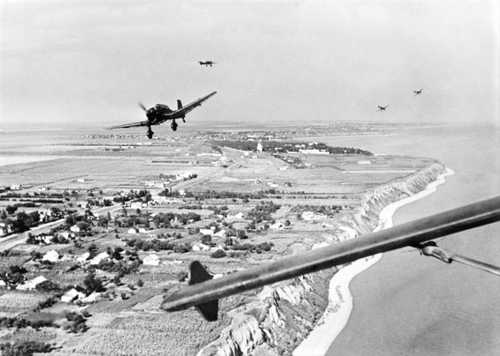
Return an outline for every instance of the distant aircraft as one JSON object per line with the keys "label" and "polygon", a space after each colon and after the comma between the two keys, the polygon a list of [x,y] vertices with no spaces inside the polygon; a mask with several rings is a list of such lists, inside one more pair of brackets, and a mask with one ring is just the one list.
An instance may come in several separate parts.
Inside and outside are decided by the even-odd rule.
{"label": "distant aircraft", "polygon": [[141,103],[138,104],[145,112],[148,120],[115,126],[108,128],[111,129],[118,129],[146,126],[148,127],[147,136],[150,140],[152,138],[154,133],[150,127],[154,125],[158,125],[170,120],[171,122],[171,130],[176,131],[178,125],[175,119],[181,119],[184,123],[186,114],[188,113],[196,107],[199,106],[206,100],[218,92],[215,91],[207,95],[192,102],[185,106],[183,106],[181,100],[177,99],[177,110],[172,110],[166,105],[162,104],[158,104],[148,109]]}
{"label": "distant aircraft", "polygon": [[191,263],[189,285],[179,290],[174,291],[164,299],[161,308],[167,311],[176,311],[195,306],[207,321],[213,321],[218,319],[218,300],[221,298],[332,267],[343,265],[365,257],[406,247],[412,247],[420,250],[423,255],[434,257],[446,263],[459,262],[484,271],[500,276],[500,268],[489,264],[447,252],[440,248],[431,240],[472,228],[500,221],[500,195],[491,199],[485,200],[399,225],[388,229],[366,234],[357,238],[280,259],[251,268],[226,275],[215,279],[198,260]]}
{"label": "distant aircraft", "polygon": [[378,111],[385,111],[389,105],[383,106],[377,105],[378,109]]}
{"label": "distant aircraft", "polygon": [[417,90],[413,90],[413,91],[415,95],[419,95],[422,94],[423,90],[424,89],[421,89]]}
{"label": "distant aircraft", "polygon": [[206,60],[208,61],[201,61],[197,62],[201,65],[200,66],[212,67],[215,63],[216,64],[215,62],[211,60]]}

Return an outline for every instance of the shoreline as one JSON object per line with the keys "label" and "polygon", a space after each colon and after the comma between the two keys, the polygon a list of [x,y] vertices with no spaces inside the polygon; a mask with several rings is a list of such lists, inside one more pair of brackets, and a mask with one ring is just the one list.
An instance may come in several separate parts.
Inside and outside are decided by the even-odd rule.
{"label": "shoreline", "polygon": [[[293,352],[293,356],[325,356],[337,337],[347,325],[353,308],[353,296],[350,291],[349,287],[350,283],[358,274],[371,267],[382,258],[382,254],[379,254],[358,260],[344,267],[333,276],[329,284],[329,303],[317,325]],[[403,206],[421,199],[435,192],[438,186],[446,182],[446,177],[454,174],[454,171],[446,167],[445,172],[438,176],[436,180],[428,184],[424,190],[390,204],[383,208],[379,215],[379,225],[373,230],[376,231],[386,229],[393,226],[393,216],[398,209]]]}

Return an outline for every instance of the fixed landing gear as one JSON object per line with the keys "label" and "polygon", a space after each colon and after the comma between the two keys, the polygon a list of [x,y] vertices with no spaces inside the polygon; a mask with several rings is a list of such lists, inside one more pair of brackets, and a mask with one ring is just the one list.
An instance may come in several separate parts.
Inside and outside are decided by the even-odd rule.
{"label": "fixed landing gear", "polygon": [[148,128],[147,135],[148,139],[152,139],[154,134],[153,130],[152,132],[151,126],[148,126]]}
{"label": "fixed landing gear", "polygon": [[174,119],[171,124],[171,128],[174,132],[175,130],[176,132],[178,125]]}

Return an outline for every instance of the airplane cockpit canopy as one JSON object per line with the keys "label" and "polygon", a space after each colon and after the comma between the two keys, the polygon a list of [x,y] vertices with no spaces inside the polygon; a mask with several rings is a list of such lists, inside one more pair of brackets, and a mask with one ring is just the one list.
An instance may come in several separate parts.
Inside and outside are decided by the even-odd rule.
{"label": "airplane cockpit canopy", "polygon": [[161,104],[157,104],[155,107],[155,109],[161,112],[162,111],[171,111],[171,110],[167,105]]}

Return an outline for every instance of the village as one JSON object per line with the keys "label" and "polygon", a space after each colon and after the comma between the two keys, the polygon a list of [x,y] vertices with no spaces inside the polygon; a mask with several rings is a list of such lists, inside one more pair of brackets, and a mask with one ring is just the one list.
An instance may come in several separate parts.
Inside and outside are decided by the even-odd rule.
{"label": "village", "polygon": [[[183,145],[182,154],[206,158],[207,165],[194,167],[175,160],[181,153],[163,157],[141,156],[145,168],[134,173],[128,161],[114,157],[113,184],[99,174],[104,160],[88,156],[86,170],[67,159],[54,160],[50,165],[25,165],[31,174],[2,187],[0,195],[0,318],[2,347],[63,354],[102,347],[105,337],[93,345],[107,323],[102,319],[112,311],[117,318],[124,313],[134,319],[146,317],[176,318],[161,311],[161,303],[165,294],[186,282],[189,263],[194,260],[202,262],[217,276],[303,249],[308,249],[325,238],[335,239],[336,222],[349,216],[359,203],[367,183],[373,183],[375,177],[383,182],[408,173],[408,169],[369,176],[365,174],[367,164],[376,171],[385,169],[393,159],[373,155],[367,151],[351,148],[337,148],[312,141],[270,141],[258,136],[257,140],[193,142]],[[50,171],[61,172],[57,180],[48,182],[43,178]],[[398,165],[415,166],[411,159],[398,158]],[[15,168],[0,174],[7,178],[17,172]],[[73,338],[87,333],[93,338]],[[331,185],[336,180],[349,183]],[[111,346],[120,348],[123,340]],[[34,182],[33,173],[41,179]],[[430,161],[422,160],[424,167]]]}

